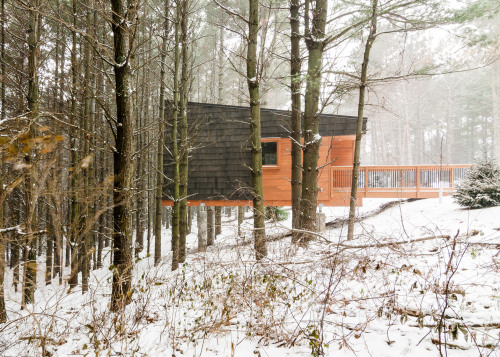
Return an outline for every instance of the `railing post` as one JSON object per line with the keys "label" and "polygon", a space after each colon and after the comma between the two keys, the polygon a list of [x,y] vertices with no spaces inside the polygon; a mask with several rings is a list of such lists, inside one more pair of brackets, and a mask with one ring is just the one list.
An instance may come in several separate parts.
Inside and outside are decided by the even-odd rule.
{"label": "railing post", "polygon": [[368,167],[364,167],[365,177],[365,197],[369,196],[368,195]]}
{"label": "railing post", "polygon": [[454,168],[452,167],[449,168],[450,172],[450,176],[449,174],[450,180],[450,187],[453,191],[454,185]]}
{"label": "railing post", "polygon": [[420,198],[420,167],[416,166],[416,198]]}

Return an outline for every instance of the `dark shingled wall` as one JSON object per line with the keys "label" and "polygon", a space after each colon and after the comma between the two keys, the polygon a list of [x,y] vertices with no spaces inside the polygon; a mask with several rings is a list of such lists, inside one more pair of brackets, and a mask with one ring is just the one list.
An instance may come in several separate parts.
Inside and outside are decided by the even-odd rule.
{"label": "dark shingled wall", "polygon": [[[189,102],[188,107],[189,136],[192,140],[189,158],[189,176],[188,189],[189,199],[196,200],[251,200],[251,175],[249,167],[251,163],[251,155],[249,142],[250,130],[250,107],[244,107],[220,105]],[[290,137],[290,112],[286,111],[261,108],[262,138],[269,138],[276,137],[285,138]],[[356,117],[321,114],[320,119],[319,130],[321,136],[355,135]],[[164,199],[171,199],[171,191],[173,174],[172,157],[167,151],[164,157],[167,182],[164,192]],[[171,148],[171,124],[167,129],[167,147]],[[366,130],[366,118],[363,125]],[[166,118],[170,118],[169,110]]]}

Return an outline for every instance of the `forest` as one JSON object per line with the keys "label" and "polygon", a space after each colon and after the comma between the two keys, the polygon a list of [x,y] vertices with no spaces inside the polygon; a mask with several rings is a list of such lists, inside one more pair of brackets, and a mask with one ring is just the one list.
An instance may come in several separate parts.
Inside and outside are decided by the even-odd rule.
{"label": "forest", "polygon": [[[317,355],[377,355],[421,354],[498,355],[500,316],[496,249],[500,244],[497,207],[466,211],[447,197],[422,201],[376,199],[358,202],[363,174],[359,166],[472,165],[482,160],[500,160],[500,2],[490,0],[0,0],[0,350],[1,356],[130,355]],[[190,120],[189,103],[205,103],[249,108],[248,127],[250,198],[247,203],[196,207],[190,200],[196,193],[189,189],[192,156],[205,149],[196,145],[201,125]],[[323,207],[319,182],[321,137],[318,122],[322,115],[351,116],[354,127],[347,207]],[[271,207],[264,196],[261,111],[267,108],[289,112],[290,207]],[[481,288],[475,291],[470,282],[469,270],[477,273]],[[319,216],[326,216],[325,228],[320,230]]]}

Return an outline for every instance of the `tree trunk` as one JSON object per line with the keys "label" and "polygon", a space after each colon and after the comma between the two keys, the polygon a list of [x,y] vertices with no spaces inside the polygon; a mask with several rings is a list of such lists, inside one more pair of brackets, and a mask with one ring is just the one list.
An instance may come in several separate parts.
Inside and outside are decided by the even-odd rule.
{"label": "tree trunk", "polygon": [[157,178],[155,194],[155,216],[156,216],[154,229],[155,243],[155,248],[154,263],[156,267],[159,263],[161,258],[161,227],[163,187],[163,176],[164,172],[163,155],[163,147],[165,139],[164,133],[165,109],[165,72],[166,50],[169,28],[169,0],[165,0],[163,34],[161,50],[160,77],[159,115],[158,129],[159,133],[157,148],[157,158],[156,162],[157,170]]}
{"label": "tree trunk", "polygon": [[174,87],[173,92],[174,96],[172,124],[172,154],[174,165],[174,190],[172,220],[172,272],[178,268],[179,263],[180,223],[180,188],[179,155],[177,138],[178,134],[178,120],[179,98],[179,85],[178,81],[180,60],[179,51],[180,42],[179,41],[179,31],[181,15],[181,10],[179,5],[177,2],[176,13],[175,30],[174,35],[175,39],[174,62]]}
{"label": "tree trunk", "polygon": [[186,242],[188,218],[187,216],[188,174],[188,154],[189,148],[187,127],[187,103],[189,91],[188,74],[188,45],[187,41],[188,21],[188,0],[183,0],[181,4],[181,29],[180,44],[182,49],[181,70],[181,78],[179,110],[180,114],[180,149],[179,176],[180,180],[179,185],[180,192],[179,227],[179,262],[182,263],[186,260]]}
{"label": "tree trunk", "polygon": [[498,59],[492,66],[492,95],[493,117],[493,128],[494,156],[497,162],[500,163],[500,62]]}
{"label": "tree trunk", "polygon": [[[6,241],[4,237],[4,233],[0,231],[0,324],[6,322],[7,318],[5,303],[4,294],[4,285],[5,263],[5,251]],[[4,215],[4,210],[5,192],[3,187],[4,183],[3,178],[4,180],[3,164],[2,166],[0,175],[0,184],[2,185],[0,188],[0,226],[5,228]],[[3,0],[2,2],[2,11],[3,9]],[[3,16],[3,10],[2,13]]]}
{"label": "tree trunk", "polygon": [[[79,230],[79,206],[77,190],[78,190],[78,176],[77,172],[78,160],[78,156],[76,134],[76,130],[72,127],[70,134],[71,166],[72,166],[71,181],[71,191],[72,195],[71,199],[70,226],[70,240],[67,245],[67,258],[71,255],[71,272],[68,281],[71,289],[78,285],[78,266]],[[76,35],[77,21],[77,1],[72,0],[73,20],[71,62],[72,81],[71,96],[71,119],[73,125],[78,125],[76,116],[77,106],[76,98],[77,94],[77,74],[79,70],[76,56],[77,48],[77,39]]]}
{"label": "tree trunk", "polygon": [[[325,35],[327,8],[327,0],[317,0],[315,8],[313,12],[312,27],[310,32],[306,26],[306,42],[309,55],[305,100],[304,123],[304,141],[303,154],[302,195],[300,203],[301,210],[300,225],[301,230],[308,232],[314,232],[317,230],[316,225],[316,211],[318,195],[318,187],[317,182],[319,170],[318,169],[319,150],[321,143],[321,137],[319,134],[319,122],[318,118],[319,98],[321,83],[322,60],[324,45],[322,41]],[[312,234],[305,233],[301,233],[299,239],[301,243],[305,244],[314,237]],[[306,24],[309,22],[306,17]]]}
{"label": "tree trunk", "polygon": [[5,28],[6,24],[5,7],[5,0],[1,0],[1,17],[0,42],[1,40],[0,47],[0,71],[1,75],[0,90],[0,103],[1,107],[0,114],[0,120],[4,120],[6,116],[6,88],[5,65]]}
{"label": "tree trunk", "polygon": [[291,156],[292,164],[291,178],[292,200],[292,242],[296,243],[299,239],[300,235],[297,230],[300,225],[300,203],[302,192],[302,169],[301,165],[302,161],[301,134],[301,95],[300,91],[301,87],[301,69],[300,46],[300,29],[299,10],[300,4],[299,0],[291,0],[290,7],[291,46],[291,63],[290,67],[291,81],[291,99],[292,103],[291,122],[291,131],[292,147]]}
{"label": "tree trunk", "polygon": [[254,215],[254,247],[256,254],[256,259],[259,260],[267,255],[265,228],[265,217],[263,197],[262,166],[261,132],[260,111],[259,74],[257,68],[257,46],[259,22],[259,4],[258,0],[249,0],[249,10],[247,46],[247,83],[249,92],[250,100],[251,142],[252,164],[251,168],[252,172],[253,205]]}
{"label": "tree trunk", "polygon": [[[90,187],[90,178],[93,168],[89,159],[90,151],[90,138],[85,134],[90,132],[91,110],[91,68],[90,45],[87,39],[83,39],[84,55],[83,62],[84,68],[84,94],[83,127],[86,133],[82,133],[83,149],[83,157],[90,162],[88,166],[82,167],[84,196],[81,203],[83,210],[81,224],[83,233],[81,237],[81,257],[82,285],[82,293],[88,291],[89,285],[91,254],[91,227],[92,223],[90,217],[91,198]],[[85,25],[87,33],[91,33],[91,3],[87,2],[85,9],[86,17],[86,21]]]}
{"label": "tree trunk", "polygon": [[358,180],[360,161],[360,153],[362,134],[363,116],[364,110],[367,73],[371,49],[376,37],[377,29],[377,10],[378,0],[372,0],[372,15],[369,35],[366,41],[362,65],[359,89],[358,114],[357,119],[356,134],[354,154],[354,161],[352,175],[349,216],[348,221],[348,231],[347,240],[353,239],[354,231],[355,216],[357,204]]}
{"label": "tree trunk", "polygon": [[[34,222],[36,199],[33,194],[35,169],[31,167],[25,179],[26,197],[26,224],[27,234],[26,243],[24,251],[23,296],[22,306],[30,303],[34,303],[34,294],[36,287],[36,273],[37,269],[36,252],[36,237],[34,234]],[[33,127],[38,118],[39,110],[38,64],[38,60],[39,50],[38,46],[39,42],[39,26],[40,16],[37,11],[39,5],[38,0],[32,0],[29,14],[28,61],[28,71],[29,75],[28,82],[28,105],[30,124],[30,135],[33,135]],[[29,166],[32,162],[31,157],[32,153],[28,152],[25,157],[25,160]]]}
{"label": "tree trunk", "polygon": [[112,25],[114,45],[114,64],[117,119],[116,132],[116,143],[113,155],[114,171],[113,206],[113,277],[111,301],[111,310],[116,311],[125,306],[131,300],[132,256],[131,198],[133,184],[133,147],[134,124],[131,101],[131,70],[129,61],[131,52],[130,23],[136,23],[136,7],[135,1],[111,0],[112,12]]}

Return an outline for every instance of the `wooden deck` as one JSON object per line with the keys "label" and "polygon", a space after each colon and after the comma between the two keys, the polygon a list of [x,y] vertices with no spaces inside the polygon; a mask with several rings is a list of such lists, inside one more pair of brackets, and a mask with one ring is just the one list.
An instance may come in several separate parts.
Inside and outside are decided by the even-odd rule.
{"label": "wooden deck", "polygon": [[[416,166],[361,166],[358,179],[358,199],[369,198],[432,198],[439,197],[440,187],[444,195],[450,195],[455,189],[457,183],[465,177],[466,169],[473,165],[420,165]],[[331,193],[332,199],[348,202],[352,177],[352,166],[337,166],[331,168],[331,178],[332,186]]]}

